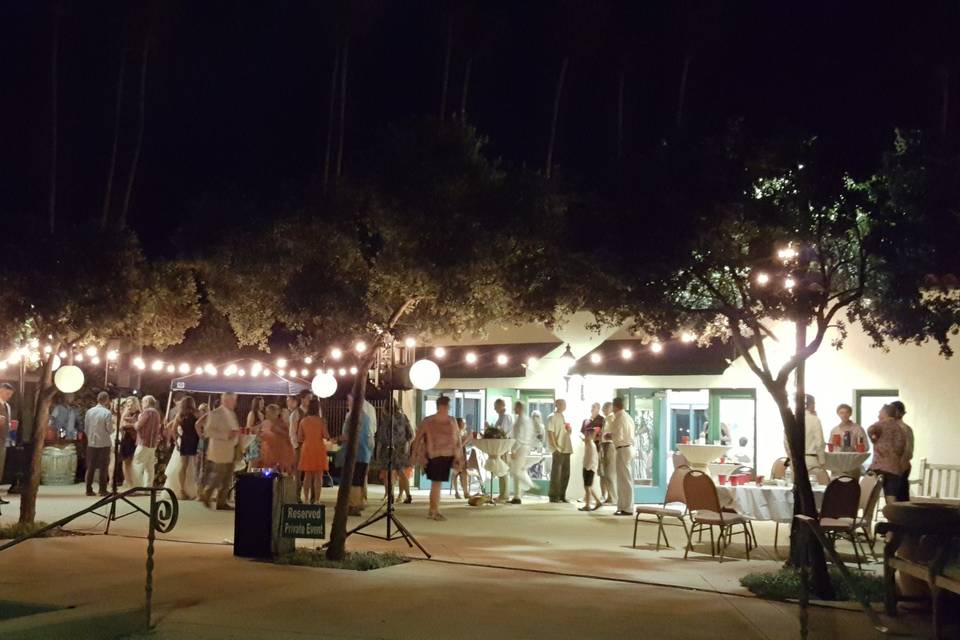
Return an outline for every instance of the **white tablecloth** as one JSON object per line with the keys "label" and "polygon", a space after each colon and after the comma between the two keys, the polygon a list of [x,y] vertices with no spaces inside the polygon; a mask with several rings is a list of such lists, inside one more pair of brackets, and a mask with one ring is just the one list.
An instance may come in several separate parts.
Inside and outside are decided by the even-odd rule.
{"label": "white tablecloth", "polygon": [[825,452],[825,465],[828,470],[835,473],[844,473],[859,469],[869,456],[867,452],[828,452]]}
{"label": "white tablecloth", "polygon": [[[721,506],[734,508],[743,515],[755,520],[785,522],[789,523],[793,517],[793,487],[765,486],[758,486],[754,484],[733,486],[717,486]],[[818,510],[821,504],[825,487],[819,486],[814,488],[814,495]]]}
{"label": "white tablecloth", "polygon": [[495,477],[501,477],[507,474],[509,470],[508,464],[500,457],[512,450],[515,440],[510,438],[502,439],[481,439],[472,440],[472,445],[489,456],[483,467]]}

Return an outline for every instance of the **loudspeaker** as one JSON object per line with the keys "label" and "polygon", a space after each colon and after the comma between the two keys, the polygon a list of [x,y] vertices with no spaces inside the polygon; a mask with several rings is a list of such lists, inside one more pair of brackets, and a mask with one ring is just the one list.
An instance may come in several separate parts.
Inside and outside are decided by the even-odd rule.
{"label": "loudspeaker", "polygon": [[269,558],[273,555],[271,551],[273,516],[273,490],[274,478],[265,476],[259,473],[237,474],[235,490],[235,512],[234,555],[239,557],[256,558]]}

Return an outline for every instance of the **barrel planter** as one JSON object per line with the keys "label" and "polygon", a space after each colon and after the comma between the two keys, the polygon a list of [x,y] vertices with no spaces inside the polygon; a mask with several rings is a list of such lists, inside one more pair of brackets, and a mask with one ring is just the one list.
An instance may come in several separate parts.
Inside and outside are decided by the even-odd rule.
{"label": "barrel planter", "polygon": [[41,484],[46,485],[74,485],[77,466],[77,451],[74,443],[62,444],[48,445],[44,447],[41,464]]}

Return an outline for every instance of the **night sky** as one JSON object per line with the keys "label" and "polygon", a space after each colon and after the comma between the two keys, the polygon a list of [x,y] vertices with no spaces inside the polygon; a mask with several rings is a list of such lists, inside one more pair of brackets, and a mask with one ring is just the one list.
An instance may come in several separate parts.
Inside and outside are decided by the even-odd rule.
{"label": "night sky", "polygon": [[[508,164],[542,168],[555,85],[563,56],[570,56],[570,69],[562,105],[557,155],[562,174],[590,183],[602,181],[613,164],[617,84],[620,68],[626,68],[625,155],[680,137],[706,136],[739,117],[749,129],[769,135],[789,131],[817,134],[838,142],[860,159],[872,159],[890,143],[894,126],[937,129],[944,73],[950,74],[951,127],[956,114],[960,24],[958,3],[764,2],[429,2],[425,0],[365,1],[352,4],[345,168],[383,125],[438,113],[448,16],[455,15],[448,112],[458,108],[465,60],[474,55],[467,116],[490,140],[490,150]],[[128,60],[117,183],[124,184],[135,132],[142,41],[145,28],[151,32],[143,155],[134,196],[132,220],[149,247],[166,253],[175,230],[188,230],[202,202],[226,191],[267,205],[282,193],[301,190],[322,166],[331,67],[336,44],[343,35],[342,2],[172,0],[168,2],[64,2],[60,33],[60,144],[59,215],[78,221],[98,215],[102,203],[121,49]],[[50,54],[53,2],[7,0],[0,5],[0,137],[0,211],[41,212],[46,207],[50,136]],[[678,128],[675,114],[682,65],[692,51],[684,121]]]}

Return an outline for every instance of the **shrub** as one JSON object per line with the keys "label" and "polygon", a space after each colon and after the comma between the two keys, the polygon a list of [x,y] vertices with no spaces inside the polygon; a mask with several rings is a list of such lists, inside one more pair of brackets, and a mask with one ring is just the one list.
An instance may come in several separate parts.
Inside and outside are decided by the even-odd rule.
{"label": "shrub", "polygon": [[305,566],[365,571],[384,568],[408,562],[408,558],[392,553],[378,553],[365,551],[361,552],[348,552],[342,561],[331,561],[326,558],[324,553],[312,550],[296,549],[293,553],[278,557],[275,561],[277,564]]}
{"label": "shrub", "polygon": [[[33,533],[47,526],[47,523],[41,522],[25,523],[18,522],[8,525],[0,525],[0,539],[14,539],[29,534]],[[60,529],[53,529],[41,535],[40,537],[52,537],[61,535]]]}
{"label": "shrub", "polygon": [[[740,579],[740,584],[759,597],[778,600],[800,599],[801,583],[799,571],[792,568],[783,568],[774,573],[750,573]],[[882,577],[869,573],[851,570],[851,578],[857,592],[865,594],[869,602],[882,602],[884,595],[884,586]],[[856,601],[857,597],[850,589],[837,568],[830,567],[829,574],[835,590],[837,600]]]}

